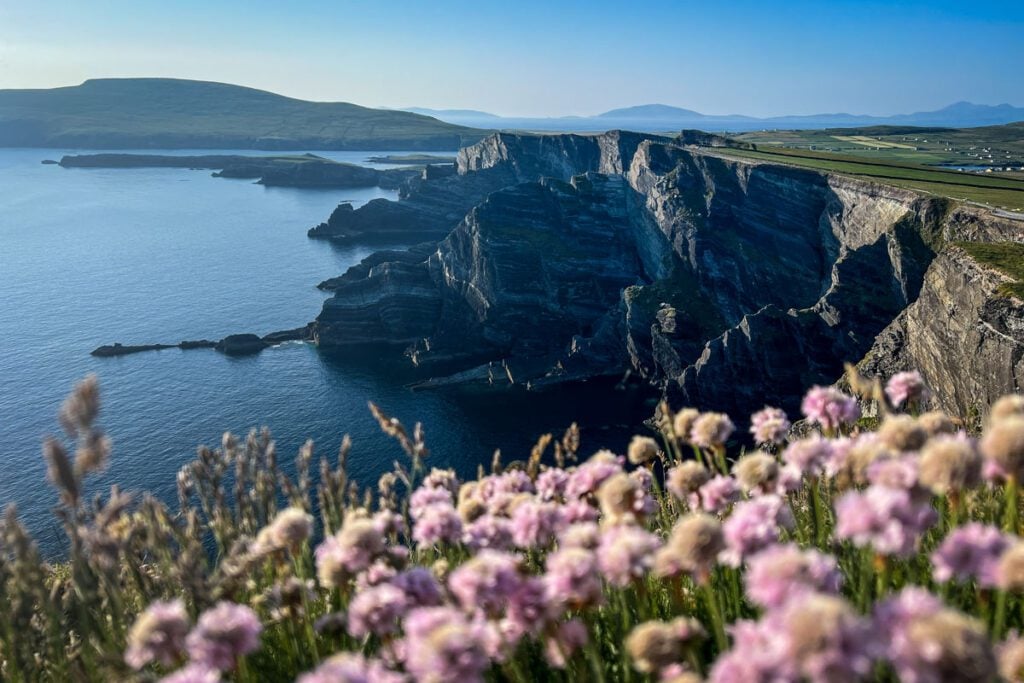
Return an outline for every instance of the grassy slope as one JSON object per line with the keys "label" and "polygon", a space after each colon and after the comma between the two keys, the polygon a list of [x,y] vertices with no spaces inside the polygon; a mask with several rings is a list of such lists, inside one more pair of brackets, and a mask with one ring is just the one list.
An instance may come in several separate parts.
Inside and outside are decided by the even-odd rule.
{"label": "grassy slope", "polygon": [[977,262],[995,269],[1016,280],[1016,282],[1006,283],[1000,287],[1000,293],[1004,295],[1024,299],[1024,244],[1011,242],[995,243],[983,243],[963,242],[957,244],[962,248]]}
{"label": "grassy slope", "polygon": [[290,147],[336,149],[373,148],[382,142],[386,148],[447,149],[480,139],[487,132],[445,123],[432,118],[407,112],[370,109],[347,103],[318,103],[292,99],[263,91],[226,84],[168,79],[108,79],[87,81],[79,86],[42,90],[0,90],[0,145],[117,147],[132,143],[142,147],[254,147],[283,150]]}
{"label": "grassy slope", "polygon": [[848,155],[779,147],[761,147],[755,150],[728,148],[718,148],[714,151],[730,156],[781,163],[869,178],[888,184],[927,192],[956,199],[976,202],[1018,211],[1024,209],[1024,179],[999,176],[970,174],[918,165],[882,160],[870,160]]}

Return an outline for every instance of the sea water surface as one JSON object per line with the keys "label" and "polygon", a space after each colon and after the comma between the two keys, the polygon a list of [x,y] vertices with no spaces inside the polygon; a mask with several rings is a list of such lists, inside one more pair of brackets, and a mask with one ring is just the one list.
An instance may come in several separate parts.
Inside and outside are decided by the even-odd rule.
{"label": "sea water surface", "polygon": [[[257,425],[272,428],[282,462],[288,462],[307,437],[315,440],[318,454],[334,455],[345,432],[354,438],[349,470],[361,483],[370,484],[402,454],[380,431],[366,409],[370,399],[406,423],[423,422],[433,463],[470,475],[500,447],[506,460],[525,457],[540,432],[563,429],[574,419],[584,424],[584,445],[622,448],[631,425],[650,408],[638,395],[585,386],[542,393],[520,391],[481,396],[449,391],[414,391],[354,361],[322,355],[313,344],[288,343],[246,358],[230,358],[211,350],[166,350],[113,358],[92,358],[88,352],[103,343],[174,343],[186,339],[217,339],[240,331],[260,334],[297,327],[315,318],[326,295],[314,286],[372,253],[369,247],[342,247],[307,238],[306,229],[324,220],[340,201],[364,202],[396,193],[379,189],[319,190],[263,187],[248,180],[213,178],[209,171],[181,169],[68,169],[40,163],[77,150],[0,149],[0,508],[13,503],[47,555],[61,552],[61,534],[51,513],[58,497],[47,481],[40,446],[45,435],[61,435],[56,416],[63,399],[75,382],[91,372],[99,375],[103,401],[100,423],[115,445],[109,467],[90,486],[96,492],[115,484],[132,491],[150,491],[166,501],[175,500],[175,472],[194,456],[197,444],[217,445],[226,429],[241,435]],[[373,152],[317,152],[338,160],[362,164]],[[146,152],[200,155],[203,151]]]}

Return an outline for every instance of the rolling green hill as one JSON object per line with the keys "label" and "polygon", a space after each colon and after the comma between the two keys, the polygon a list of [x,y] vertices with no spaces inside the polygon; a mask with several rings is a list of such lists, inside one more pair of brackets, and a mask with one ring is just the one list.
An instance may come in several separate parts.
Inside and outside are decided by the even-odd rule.
{"label": "rolling green hill", "polygon": [[189,80],[144,78],[89,80],[78,86],[39,90],[0,90],[0,147],[73,147],[102,149],[173,148],[217,149],[315,150],[452,150],[483,138],[487,131],[455,125],[410,112],[372,109],[348,103],[325,103],[304,101],[241,86]]}

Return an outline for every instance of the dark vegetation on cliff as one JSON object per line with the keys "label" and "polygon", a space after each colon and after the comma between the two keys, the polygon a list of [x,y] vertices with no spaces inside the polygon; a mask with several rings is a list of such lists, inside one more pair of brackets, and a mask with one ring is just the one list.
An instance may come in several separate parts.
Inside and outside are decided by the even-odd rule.
{"label": "dark vegetation on cliff", "polygon": [[999,291],[1009,297],[1013,297],[1024,300],[1024,244],[1012,242],[994,243],[978,243],[962,242],[957,245],[964,250],[981,265],[993,267],[1008,276],[1012,281],[1000,285]]}
{"label": "dark vegetation on cliff", "polygon": [[[399,360],[426,386],[542,386],[628,372],[643,377],[672,399],[735,412],[752,411],[767,401],[791,409],[807,384],[835,382],[845,361],[856,361],[880,375],[920,366],[942,407],[961,415],[980,410],[1000,394],[1019,390],[1024,376],[1024,313],[1019,299],[1005,297],[1007,279],[954,246],[954,242],[1020,242],[1023,224],[1013,216],[954,201],[962,188],[1016,195],[1018,182],[904,165],[864,163],[855,168],[842,159],[744,149],[715,136],[685,134],[675,139],[612,131],[598,136],[497,134],[460,151],[456,173],[434,178],[418,177],[402,188],[400,202],[378,200],[358,209],[344,206],[310,234],[336,239],[423,243],[412,250],[380,253],[322,286],[335,292],[316,321],[316,337],[322,349],[346,353],[368,348]],[[949,271],[964,286],[947,290]]]}
{"label": "dark vegetation on cliff", "polygon": [[371,109],[348,103],[307,102],[254,89],[227,84],[173,79],[91,79],[78,86],[41,90],[0,90],[0,146],[35,147],[74,147],[108,149],[167,149],[171,148],[296,150],[301,149],[347,150],[451,150],[480,139],[486,132],[408,112]]}

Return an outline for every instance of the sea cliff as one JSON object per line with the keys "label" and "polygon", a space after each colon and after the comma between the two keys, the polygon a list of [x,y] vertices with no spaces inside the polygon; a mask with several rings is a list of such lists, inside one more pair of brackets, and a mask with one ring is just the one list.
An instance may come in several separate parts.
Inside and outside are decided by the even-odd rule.
{"label": "sea cliff", "polygon": [[[732,157],[727,149],[632,133],[612,132],[597,136],[496,134],[460,151],[455,174],[435,179],[420,177],[404,185],[399,202],[380,201],[337,212],[327,224],[336,238],[371,238],[387,231],[389,239],[434,243],[400,256],[377,258],[330,283],[335,293],[317,319],[315,336],[323,349],[387,348],[429,378],[427,384],[541,385],[629,371],[643,376],[673,400],[736,412],[757,409],[766,402],[792,408],[807,384],[833,382],[841,375],[843,362],[866,358],[863,368],[886,373],[919,366],[943,407],[960,412],[1019,387],[1023,311],[1018,300],[991,303],[999,275],[984,272],[955,242],[1020,240],[1024,225],[979,207],[842,175]],[[980,357],[973,336],[988,325],[996,329]],[[930,353],[948,356],[946,364],[923,362]],[[965,280],[960,288],[950,285],[953,275]],[[963,396],[971,382],[985,386]],[[931,326],[931,341],[917,331]],[[988,320],[997,307],[998,326]],[[915,339],[900,346],[892,339]]]}

